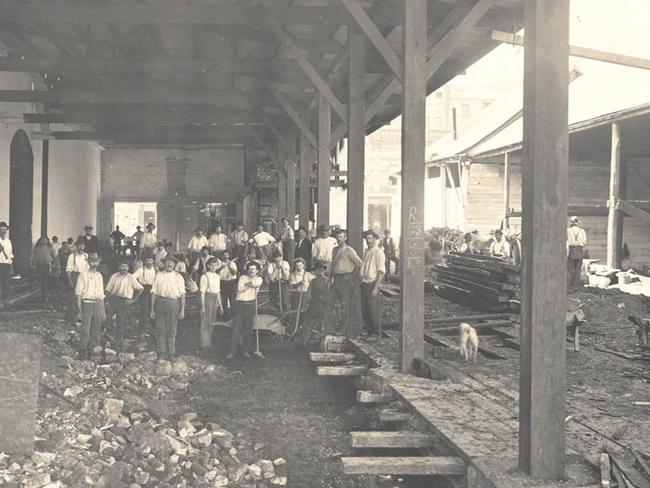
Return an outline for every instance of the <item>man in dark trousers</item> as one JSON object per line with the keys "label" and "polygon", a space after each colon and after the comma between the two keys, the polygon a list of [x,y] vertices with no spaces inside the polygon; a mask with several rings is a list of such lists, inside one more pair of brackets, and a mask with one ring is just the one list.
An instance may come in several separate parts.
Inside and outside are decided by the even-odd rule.
{"label": "man in dark trousers", "polygon": [[97,236],[92,234],[94,229],[92,225],[86,225],[84,228],[84,235],[79,237],[84,241],[85,248],[85,252],[90,256],[99,256],[99,242]]}
{"label": "man in dark trousers", "polygon": [[569,281],[568,286],[570,291],[574,291],[582,286],[581,277],[582,262],[584,257],[584,249],[587,242],[587,238],[585,230],[580,227],[578,218],[574,216],[570,218],[570,225],[567,230],[567,250],[568,254],[567,263]]}
{"label": "man in dark trousers", "polygon": [[307,235],[307,231],[302,225],[298,230],[298,235],[296,240],[295,257],[304,259],[307,264],[307,270],[311,269],[312,255],[312,243]]}
{"label": "man in dark trousers", "polygon": [[8,234],[9,227],[5,221],[0,222],[0,278],[1,302],[6,305],[7,300],[10,298],[10,292],[11,274],[13,255],[12,244],[7,234]]}
{"label": "man in dark trousers", "polygon": [[386,276],[390,276],[390,263],[393,262],[395,263],[395,273],[398,274],[399,272],[399,260],[397,257],[397,251],[395,242],[391,235],[390,229],[385,229],[384,233],[384,237],[379,243],[379,248],[384,252],[386,260],[385,265],[385,271]]}
{"label": "man in dark trousers", "polygon": [[122,240],[126,237],[120,230],[119,226],[116,226],[114,231],[110,235],[113,245],[113,251],[115,255],[122,255]]}

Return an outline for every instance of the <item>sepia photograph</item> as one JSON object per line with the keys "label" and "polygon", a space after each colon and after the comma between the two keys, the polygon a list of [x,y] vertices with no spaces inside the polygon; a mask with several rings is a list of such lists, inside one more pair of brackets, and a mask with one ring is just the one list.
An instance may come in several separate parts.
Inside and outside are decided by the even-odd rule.
{"label": "sepia photograph", "polygon": [[0,488],[650,488],[650,0],[0,0]]}

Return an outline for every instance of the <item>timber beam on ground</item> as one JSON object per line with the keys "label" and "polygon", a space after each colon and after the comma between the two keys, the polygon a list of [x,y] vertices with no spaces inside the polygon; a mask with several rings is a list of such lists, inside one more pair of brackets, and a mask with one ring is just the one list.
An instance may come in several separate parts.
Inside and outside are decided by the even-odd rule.
{"label": "timber beam on ground", "polygon": [[432,435],[416,431],[373,431],[363,432],[355,431],[350,433],[351,439],[351,447],[356,448],[409,448],[413,449],[418,448],[426,448],[433,447],[435,439]]}
{"label": "timber beam on ground", "polygon": [[321,363],[344,363],[355,360],[357,358],[356,354],[352,353],[332,352],[310,352],[310,358],[312,362]]}
{"label": "timber beam on ground", "polygon": [[317,374],[320,376],[362,376],[366,375],[368,371],[368,367],[364,365],[340,365],[336,366],[317,366]]}
{"label": "timber beam on ground", "polygon": [[353,475],[389,475],[450,476],[454,475],[459,476],[466,474],[466,468],[465,463],[462,459],[455,457],[345,457],[341,458],[342,465],[344,474]]}
{"label": "timber beam on ground", "polygon": [[359,390],[357,393],[356,398],[359,403],[369,404],[378,403],[386,403],[391,402],[394,398],[391,393],[376,393],[371,391]]}
{"label": "timber beam on ground", "polygon": [[381,422],[392,423],[397,423],[408,422],[412,418],[412,414],[409,412],[395,409],[391,408],[382,409],[379,413],[379,419]]}

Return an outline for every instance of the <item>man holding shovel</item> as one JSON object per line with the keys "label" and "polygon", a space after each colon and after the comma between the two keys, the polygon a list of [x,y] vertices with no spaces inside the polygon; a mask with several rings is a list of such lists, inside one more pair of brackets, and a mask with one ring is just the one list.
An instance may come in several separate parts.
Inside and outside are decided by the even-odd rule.
{"label": "man holding shovel", "polygon": [[[240,344],[245,357],[250,357],[250,343],[257,315],[257,294],[263,282],[262,278],[258,276],[260,269],[259,264],[255,261],[249,261],[245,267],[245,273],[239,279],[237,283],[237,291],[233,317],[233,328],[230,349],[226,359],[232,359],[237,352]],[[261,355],[258,345],[257,355]]]}

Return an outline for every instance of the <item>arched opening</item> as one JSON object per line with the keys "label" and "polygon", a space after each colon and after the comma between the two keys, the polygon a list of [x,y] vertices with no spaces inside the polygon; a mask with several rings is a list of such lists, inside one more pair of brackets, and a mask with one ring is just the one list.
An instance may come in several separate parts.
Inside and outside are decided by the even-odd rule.
{"label": "arched opening", "polygon": [[24,275],[28,272],[30,267],[32,240],[33,186],[33,154],[29,138],[23,130],[18,130],[12,140],[10,147],[10,209],[9,216],[10,234],[15,256],[14,261],[15,272]]}

